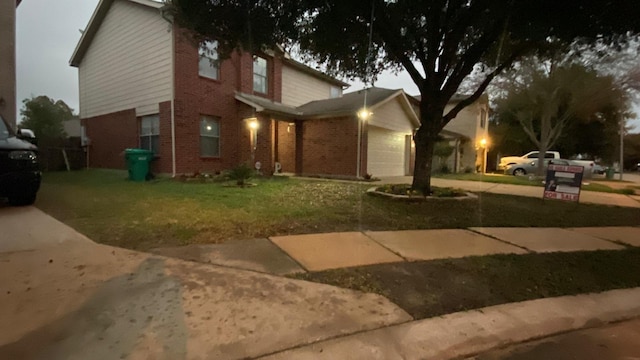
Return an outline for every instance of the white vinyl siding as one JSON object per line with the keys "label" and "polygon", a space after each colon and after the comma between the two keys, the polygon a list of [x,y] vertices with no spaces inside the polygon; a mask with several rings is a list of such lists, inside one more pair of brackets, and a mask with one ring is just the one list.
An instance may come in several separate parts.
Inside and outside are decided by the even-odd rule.
{"label": "white vinyl siding", "polygon": [[368,173],[376,177],[385,176],[405,176],[406,150],[406,134],[373,126],[368,128],[367,170]]}
{"label": "white vinyl siding", "polygon": [[308,74],[289,66],[284,65],[282,69],[282,103],[291,106],[298,106],[313,101],[327,99],[331,97],[331,88],[335,85]]}
{"label": "white vinyl siding", "polygon": [[79,66],[80,117],[85,118],[135,108],[137,116],[157,113],[159,102],[171,100],[172,78],[172,38],[171,25],[160,15],[159,10],[139,5],[129,1],[115,0],[107,14]]}
{"label": "white vinyl siding", "polygon": [[392,130],[411,134],[413,130],[417,125],[412,124],[411,120],[402,105],[399,97],[396,97],[379,106],[372,110],[372,116],[368,121],[369,125],[376,126]]}

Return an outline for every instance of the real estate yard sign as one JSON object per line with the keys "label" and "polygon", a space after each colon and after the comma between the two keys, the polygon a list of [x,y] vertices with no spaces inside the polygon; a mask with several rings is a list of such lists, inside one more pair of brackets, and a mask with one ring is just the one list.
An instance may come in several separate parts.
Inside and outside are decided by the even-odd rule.
{"label": "real estate yard sign", "polygon": [[581,166],[576,166],[556,165],[550,164],[547,169],[545,188],[543,198],[578,202],[580,194],[584,168]]}

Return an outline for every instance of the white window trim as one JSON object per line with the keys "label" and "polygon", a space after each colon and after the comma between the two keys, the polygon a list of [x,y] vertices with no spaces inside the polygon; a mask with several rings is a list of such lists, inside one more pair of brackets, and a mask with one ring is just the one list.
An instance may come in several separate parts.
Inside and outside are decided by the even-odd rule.
{"label": "white window trim", "polygon": [[[204,41],[200,46],[198,50],[199,58],[199,63],[198,70],[199,76],[211,79],[219,80],[220,76],[220,72],[219,59],[217,51],[217,41]],[[203,63],[207,65],[209,70],[215,70],[215,74],[210,74],[204,71],[203,70]]]}
{"label": "white window trim", "polygon": [[[153,151],[156,156],[159,154],[160,146],[159,142],[160,130],[160,119],[159,114],[155,114],[151,115],[148,115],[141,117],[140,124],[139,144],[142,149],[142,138],[149,138],[148,144],[151,148],[145,150]],[[156,127],[152,122],[149,133],[143,133],[143,122],[148,119],[155,122]],[[158,147],[154,152],[153,145],[153,137],[158,139]]]}
{"label": "white window trim", "polygon": [[[268,70],[268,61],[265,57],[255,56],[255,58],[253,62],[253,91],[258,93],[267,94],[269,89]],[[256,73],[256,66],[260,59],[264,60],[264,64],[265,74],[264,75]],[[257,76],[264,79],[264,91],[255,88],[255,80],[256,76]]]}

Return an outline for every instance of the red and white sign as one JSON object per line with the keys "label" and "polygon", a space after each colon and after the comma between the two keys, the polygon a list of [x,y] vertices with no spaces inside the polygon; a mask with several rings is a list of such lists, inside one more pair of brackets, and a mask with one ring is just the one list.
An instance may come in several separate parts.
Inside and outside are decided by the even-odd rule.
{"label": "red and white sign", "polygon": [[546,199],[550,199],[579,202],[580,193],[584,168],[581,166],[554,165],[550,164],[547,169],[547,173],[543,198]]}

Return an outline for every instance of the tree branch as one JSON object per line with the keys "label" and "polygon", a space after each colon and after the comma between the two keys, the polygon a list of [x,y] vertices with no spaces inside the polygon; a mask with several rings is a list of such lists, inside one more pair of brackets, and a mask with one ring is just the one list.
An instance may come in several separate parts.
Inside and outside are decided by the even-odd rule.
{"label": "tree branch", "polygon": [[445,125],[454,118],[455,118],[460,111],[474,102],[482,95],[492,80],[503,70],[509,66],[527,50],[528,46],[522,46],[521,48],[513,52],[511,56],[490,73],[486,77],[473,94],[459,102],[443,117],[443,122]]}

